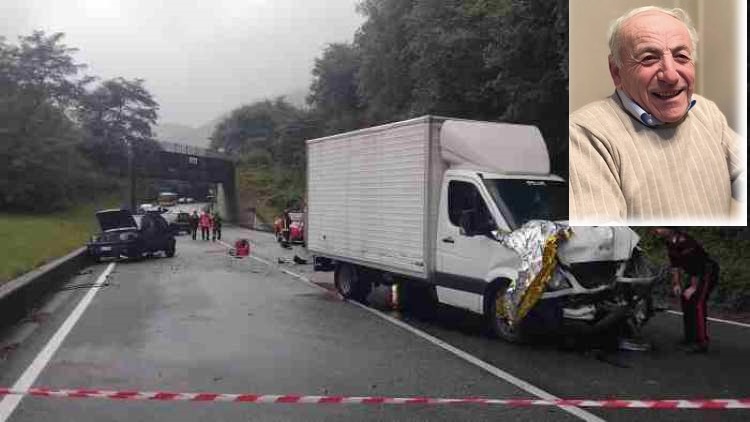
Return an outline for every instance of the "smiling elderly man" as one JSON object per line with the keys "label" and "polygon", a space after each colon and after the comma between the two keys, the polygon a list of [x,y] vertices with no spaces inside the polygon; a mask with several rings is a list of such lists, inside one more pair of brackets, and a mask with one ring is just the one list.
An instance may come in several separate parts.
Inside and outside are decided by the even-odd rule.
{"label": "smiling elderly man", "polygon": [[728,221],[733,198],[744,201],[745,181],[745,141],[729,128],[725,117],[713,102],[694,93],[697,34],[684,10],[644,7],[632,10],[612,23],[609,40],[609,68],[616,90],[608,99],[586,105],[569,116],[570,168],[570,219],[577,223],[656,223]]}

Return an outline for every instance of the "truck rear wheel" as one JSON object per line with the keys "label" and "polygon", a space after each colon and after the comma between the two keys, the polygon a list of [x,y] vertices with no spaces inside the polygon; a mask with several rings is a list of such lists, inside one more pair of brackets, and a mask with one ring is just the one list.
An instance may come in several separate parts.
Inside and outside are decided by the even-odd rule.
{"label": "truck rear wheel", "polygon": [[487,326],[489,333],[492,337],[500,338],[511,343],[522,343],[526,341],[526,337],[521,323],[512,326],[504,309],[505,297],[505,292],[507,287],[507,283],[502,283],[492,290],[488,298],[486,318]]}
{"label": "truck rear wheel", "polygon": [[334,275],[334,279],[335,285],[339,293],[346,299],[352,299],[363,303],[371,290],[371,285],[368,281],[362,280],[359,276],[359,272],[356,266],[346,263],[339,263],[336,268]]}

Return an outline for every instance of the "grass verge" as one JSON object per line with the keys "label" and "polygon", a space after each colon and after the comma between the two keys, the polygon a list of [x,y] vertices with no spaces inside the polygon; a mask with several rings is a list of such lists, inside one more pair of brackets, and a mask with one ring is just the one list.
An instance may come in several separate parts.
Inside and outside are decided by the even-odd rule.
{"label": "grass verge", "polygon": [[103,200],[77,206],[66,211],[56,213],[35,215],[0,213],[0,245],[0,284],[8,281],[44,264],[71,252],[79,247],[83,246],[90,236],[99,230],[94,215],[96,210],[116,205],[116,200]]}

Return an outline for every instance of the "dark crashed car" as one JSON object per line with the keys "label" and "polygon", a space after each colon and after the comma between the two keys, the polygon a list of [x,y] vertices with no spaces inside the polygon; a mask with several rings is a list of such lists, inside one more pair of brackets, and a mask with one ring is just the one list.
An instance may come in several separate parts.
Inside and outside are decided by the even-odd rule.
{"label": "dark crashed car", "polygon": [[113,209],[96,212],[96,216],[102,231],[91,239],[87,244],[88,253],[96,262],[106,258],[124,258],[137,259],[158,252],[162,252],[168,257],[174,256],[176,243],[173,230],[162,216],[157,213],[148,213],[141,215],[133,216],[129,210]]}

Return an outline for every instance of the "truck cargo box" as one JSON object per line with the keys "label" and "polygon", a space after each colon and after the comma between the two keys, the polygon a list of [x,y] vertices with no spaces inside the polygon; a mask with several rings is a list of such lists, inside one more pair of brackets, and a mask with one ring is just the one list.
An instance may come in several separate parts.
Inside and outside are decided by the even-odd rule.
{"label": "truck cargo box", "polygon": [[[430,224],[434,224],[435,216],[430,216],[431,200],[437,208],[439,183],[443,165],[438,152],[435,126],[443,119],[424,117],[308,141],[308,248],[312,254],[319,253],[417,277],[425,278],[433,264],[425,251],[435,241],[428,236]],[[426,183],[432,177],[435,183]]]}

